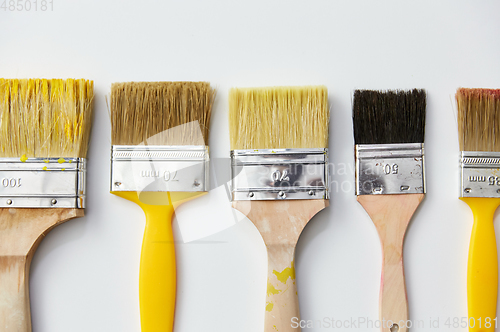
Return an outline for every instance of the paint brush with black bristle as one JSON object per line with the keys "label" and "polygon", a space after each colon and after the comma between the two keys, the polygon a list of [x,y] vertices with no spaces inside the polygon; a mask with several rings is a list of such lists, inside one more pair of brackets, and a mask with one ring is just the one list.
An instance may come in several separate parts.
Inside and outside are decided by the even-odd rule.
{"label": "paint brush with black bristle", "polygon": [[458,113],[458,122],[459,142],[461,153],[460,161],[461,177],[460,199],[468,204],[474,215],[474,222],[471,236],[468,261],[467,288],[469,327],[470,332],[495,331],[498,284],[498,267],[497,248],[493,220],[495,212],[500,204],[500,136],[498,132],[500,128],[500,89],[473,89],[459,88],[456,94]]}
{"label": "paint brush with black bristle", "polygon": [[410,91],[382,91],[356,90],[354,94],[353,109],[353,119],[356,165],[356,193],[358,202],[362,205],[376,226],[381,241],[383,262],[380,295],[380,310],[381,332],[407,332],[408,311],[403,262],[403,245],[405,233],[410,220],[425,195],[424,168],[424,134],[426,99],[426,91],[414,89]]}

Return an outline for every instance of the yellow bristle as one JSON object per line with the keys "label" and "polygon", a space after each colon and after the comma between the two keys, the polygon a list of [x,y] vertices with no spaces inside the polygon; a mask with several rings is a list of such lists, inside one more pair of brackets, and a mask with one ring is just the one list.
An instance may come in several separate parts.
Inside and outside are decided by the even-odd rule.
{"label": "yellow bristle", "polygon": [[208,145],[208,131],[215,92],[207,82],[129,82],[125,83],[114,83],[111,88],[111,111],[112,145],[136,145],[140,144],[155,145]]}
{"label": "yellow bristle", "polygon": [[461,88],[457,90],[456,97],[458,112],[458,126],[460,151],[477,151],[500,152],[500,89],[473,89]]}
{"label": "yellow bristle", "polygon": [[329,114],[327,89],[323,86],[305,86],[303,87],[237,88],[231,89],[229,96],[229,112],[230,142],[232,150],[241,149],[267,149],[290,148],[328,148],[328,134]]}
{"label": "yellow bristle", "polygon": [[59,157],[86,157],[89,137],[92,112],[93,82],[82,79],[74,80],[48,79],[0,79],[0,140],[0,157],[13,157],[17,158],[36,157],[40,158]]}

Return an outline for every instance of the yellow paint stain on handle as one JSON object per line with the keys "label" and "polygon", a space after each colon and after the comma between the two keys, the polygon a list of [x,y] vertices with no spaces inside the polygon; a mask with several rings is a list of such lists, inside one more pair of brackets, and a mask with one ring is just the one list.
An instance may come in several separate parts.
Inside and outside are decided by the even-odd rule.
{"label": "yellow paint stain on handle", "polygon": [[291,266],[286,268],[281,272],[279,272],[275,270],[273,270],[273,274],[275,274],[278,280],[283,283],[286,284],[287,281],[289,277],[290,278],[293,280],[295,280],[295,274],[294,263],[292,260],[291,265]]}
{"label": "yellow paint stain on handle", "polygon": [[59,164],[61,164],[67,161],[63,158],[59,158],[58,161]]}
{"label": "yellow paint stain on handle", "polygon": [[278,331],[278,327],[277,329],[276,325],[273,325],[273,329],[277,331]]}
{"label": "yellow paint stain on handle", "polygon": [[272,284],[268,282],[267,291],[268,296],[269,296],[281,293],[282,291],[275,288]]}
{"label": "yellow paint stain on handle", "polygon": [[266,309],[266,311],[271,312],[274,306],[275,305],[271,302],[267,302]]}
{"label": "yellow paint stain on handle", "polygon": [[27,154],[23,154],[20,159],[21,162],[26,162],[28,159],[29,158],[25,155]]}

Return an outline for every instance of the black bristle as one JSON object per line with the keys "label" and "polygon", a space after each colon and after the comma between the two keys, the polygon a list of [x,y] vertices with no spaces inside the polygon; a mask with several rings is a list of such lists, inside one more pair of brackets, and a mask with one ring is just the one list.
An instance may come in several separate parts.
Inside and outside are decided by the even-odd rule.
{"label": "black bristle", "polygon": [[425,90],[417,89],[406,91],[385,91],[357,90],[354,92],[353,111],[353,118],[354,136],[355,144],[381,144],[404,143],[424,143],[424,137],[425,118],[426,102],[426,94]]}

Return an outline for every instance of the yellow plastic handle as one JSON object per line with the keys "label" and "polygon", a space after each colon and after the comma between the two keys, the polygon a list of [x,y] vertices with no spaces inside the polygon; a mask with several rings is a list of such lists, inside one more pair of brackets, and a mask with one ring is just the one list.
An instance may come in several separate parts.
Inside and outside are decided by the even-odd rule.
{"label": "yellow plastic handle", "polygon": [[111,192],[114,194],[138,204],[143,210],[146,216],[146,223],[141,255],[139,282],[139,291],[141,322],[141,332],[173,332],[176,295],[176,271],[175,250],[172,229],[172,218],[175,210],[180,204],[205,194],[205,192],[177,192],[173,193],[165,192]]}
{"label": "yellow plastic handle", "polygon": [[172,228],[172,220],[174,209],[184,197],[175,197],[176,201],[172,201],[172,196],[167,192],[147,192],[138,194],[137,192],[111,192],[114,194],[129,200],[139,205],[143,210],[146,216],[146,222],[141,255],[139,279],[139,291],[141,326],[141,332],[173,332],[176,292],[176,271],[175,252]]}
{"label": "yellow plastic handle", "polygon": [[176,292],[176,271],[175,252],[171,221],[175,208],[171,205],[141,205],[146,215],[146,223],[141,255],[139,282],[139,294],[142,332],[169,332],[173,331]]}
{"label": "yellow plastic handle", "polygon": [[460,198],[470,206],[474,216],[474,223],[472,231],[469,252],[467,283],[469,326],[469,332],[478,332],[495,331],[495,325],[498,284],[498,269],[497,250],[493,219],[495,211],[500,204],[500,198]]}

